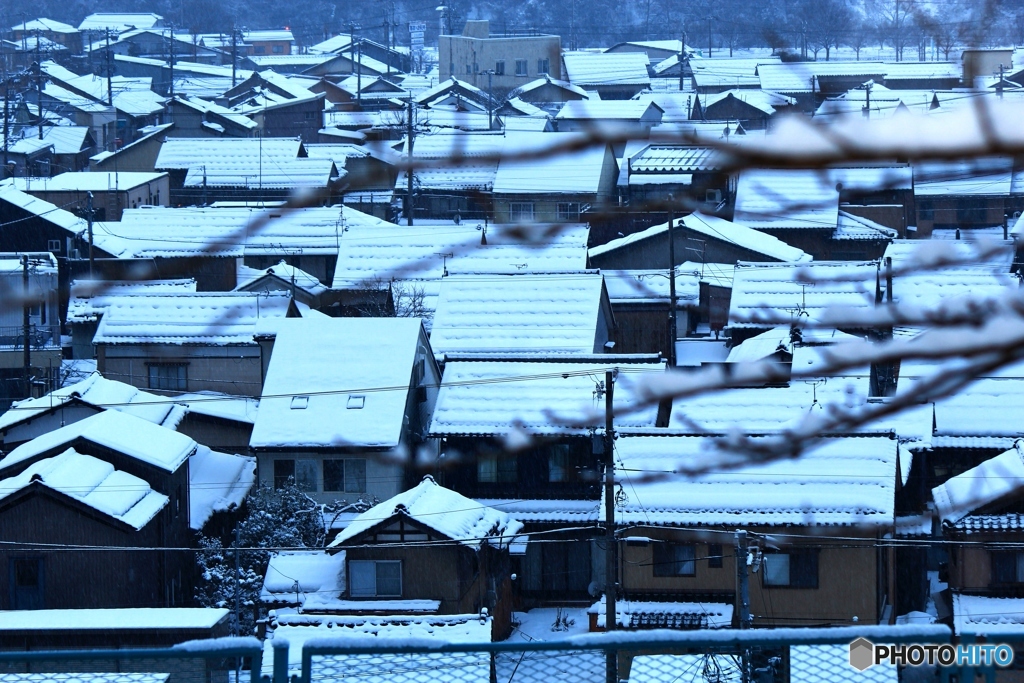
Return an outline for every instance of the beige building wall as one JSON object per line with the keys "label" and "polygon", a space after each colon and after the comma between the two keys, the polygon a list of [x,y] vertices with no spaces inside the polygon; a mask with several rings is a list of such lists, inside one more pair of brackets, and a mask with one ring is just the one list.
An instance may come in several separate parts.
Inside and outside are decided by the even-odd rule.
{"label": "beige building wall", "polygon": [[259,346],[255,344],[243,346],[188,346],[132,344],[118,345],[96,344],[98,369],[105,377],[123,382],[142,389],[149,390],[149,364],[186,364],[187,392],[214,391],[243,396],[259,397],[262,389],[262,366]]}
{"label": "beige building wall", "polygon": [[495,71],[491,83],[491,88],[497,96],[523,85],[544,75],[540,68],[546,59],[547,73],[553,79],[562,79],[560,37],[555,35],[503,36],[490,36],[488,21],[468,22],[462,36],[445,35],[439,36],[439,68],[442,78],[454,77],[486,90],[488,86],[488,70]]}

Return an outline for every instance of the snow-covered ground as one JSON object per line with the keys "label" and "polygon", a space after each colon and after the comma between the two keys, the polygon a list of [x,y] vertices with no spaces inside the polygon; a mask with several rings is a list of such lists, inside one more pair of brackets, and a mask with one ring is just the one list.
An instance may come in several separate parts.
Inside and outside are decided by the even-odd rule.
{"label": "snow-covered ground", "polygon": [[[603,652],[581,652],[577,650],[504,653],[496,655],[495,662],[498,683],[525,683],[546,680],[561,680],[571,678],[578,680],[602,680],[605,662]],[[515,642],[553,641],[582,634],[589,631],[589,618],[584,607],[565,608],[540,608],[514,614],[515,627],[508,641]],[[561,616],[563,629],[567,624],[567,630],[554,630],[556,619]]]}

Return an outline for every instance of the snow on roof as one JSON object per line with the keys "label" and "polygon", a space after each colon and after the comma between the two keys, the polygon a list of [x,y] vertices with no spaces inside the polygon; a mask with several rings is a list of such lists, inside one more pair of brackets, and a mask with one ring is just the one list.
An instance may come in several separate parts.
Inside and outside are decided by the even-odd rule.
{"label": "snow on roof", "polygon": [[154,167],[158,170],[186,170],[198,164],[225,162],[235,160],[250,159],[255,166],[262,155],[265,164],[269,164],[271,160],[285,160],[299,158],[303,142],[298,138],[206,138],[167,138],[162,145]]}
{"label": "snow on roof", "polygon": [[701,105],[706,109],[728,99],[738,100],[770,116],[776,113],[777,108],[793,106],[797,103],[795,99],[778,93],[763,90],[751,89],[734,89],[719,93],[706,95]]}
{"label": "snow on roof", "polygon": [[598,522],[599,503],[596,499],[590,500],[568,499],[476,499],[482,505],[498,509],[525,523],[543,522],[547,523],[588,524]]}
{"label": "snow on roof", "polygon": [[584,98],[588,98],[589,94],[586,90],[569,82],[550,78],[548,74],[516,88],[509,93],[510,97],[516,98],[528,93],[546,86],[550,84],[554,86],[574,93]]}
{"label": "snow on roof", "polygon": [[88,280],[76,280],[71,283],[67,318],[66,322],[71,324],[98,320],[111,301],[119,297],[153,294],[194,293],[196,289],[196,281],[192,279],[176,279],[170,280],[117,281],[107,280],[95,283]]}
{"label": "snow on roof", "polygon": [[105,103],[98,102],[92,99],[66,89],[48,81],[42,90],[45,95],[54,99],[82,112],[95,114],[98,113],[112,113],[113,109]]}
{"label": "snow on roof", "polygon": [[676,145],[648,144],[638,141],[642,149],[628,158],[628,168],[630,173],[650,174],[665,173],[692,173],[696,171],[718,170],[720,157],[718,151],[710,147],[697,147]]}
{"label": "snow on roof", "polygon": [[795,321],[805,316],[812,321],[819,320],[823,313],[840,306],[850,309],[867,309],[875,306],[875,282],[878,269],[876,262],[821,261],[806,263],[760,263],[738,262],[735,268],[729,314],[729,326],[734,327],[775,327],[780,318],[786,317]]}
{"label": "snow on roof", "polygon": [[336,598],[346,591],[346,554],[342,552],[330,554],[323,550],[280,551],[271,555],[261,591],[260,602],[264,604],[302,605],[313,597]]}
{"label": "snow on roof", "polygon": [[[426,167],[414,171],[414,183],[423,189],[458,190],[473,189],[492,190],[498,166],[498,158],[506,147],[506,137],[490,133],[467,133],[459,131],[438,131],[430,134],[416,136],[413,148],[413,158],[418,161],[447,161],[460,158],[471,159],[453,165],[441,164],[435,167]],[[401,170],[396,181],[396,187],[405,188],[407,184],[406,172]],[[475,162],[471,160],[476,157],[487,157]]]}
{"label": "snow on roof", "polygon": [[175,472],[197,448],[196,442],[185,435],[121,411],[107,410],[41,435],[17,447],[0,461],[0,471],[4,470],[80,440],[86,441],[133,458],[168,472]]}
{"label": "snow on roof", "polygon": [[789,650],[789,680],[793,683],[816,683],[823,681],[854,683],[898,683],[900,679],[898,667],[886,662],[874,665],[863,671],[854,670],[850,664],[850,647],[846,645],[790,645]]}
{"label": "snow on roof", "polygon": [[282,280],[286,283],[293,284],[297,288],[313,294],[320,294],[328,289],[315,277],[304,271],[289,264],[282,259],[277,265],[264,269],[251,268],[240,263],[236,266],[237,280],[235,291],[250,290],[253,285],[264,277],[273,276]]}
{"label": "snow on roof", "polygon": [[[37,461],[15,476],[0,480],[0,503],[6,498],[36,483],[68,496],[96,510],[138,530],[147,525],[169,502],[168,497],[152,490],[146,481],[122,471],[116,470],[111,464],[69,448],[61,454]],[[4,621],[0,615],[0,625]]]}
{"label": "snow on roof", "polygon": [[192,529],[201,530],[206,523],[216,512],[225,512],[238,508],[242,504],[255,483],[256,458],[213,451],[205,446],[199,445],[189,460],[189,499],[190,511],[189,522]]}
{"label": "snow on roof", "polygon": [[[727,603],[705,602],[660,602],[624,599],[616,601],[616,622],[619,628],[633,629],[642,628],[712,629],[729,628],[732,624],[734,605]],[[604,629],[607,622],[606,600],[603,595],[599,601],[587,609],[587,613],[596,615],[597,628]],[[680,680],[674,677],[673,681]]]}
{"label": "snow on roof", "polygon": [[[601,269],[611,304],[637,304],[650,303],[667,304],[670,296],[669,277],[665,270],[607,270]],[[675,292],[678,308],[694,307],[699,299],[699,289],[700,281],[698,273],[677,268]]]}
{"label": "snow on roof", "polygon": [[646,53],[610,53],[568,52],[563,54],[563,60],[570,83],[579,86],[646,85],[651,84],[648,73],[649,59]]}
{"label": "snow on roof", "polygon": [[236,206],[232,207],[148,207],[124,210],[120,222],[94,223],[94,244],[121,258],[185,257],[194,255],[232,257],[251,256],[281,256],[285,254],[299,256],[336,254],[344,234],[349,229],[370,226],[387,227],[391,224],[350,207],[338,206],[282,210],[274,208]]}
{"label": "snow on roof", "polygon": [[556,120],[596,120],[641,121],[655,123],[660,122],[663,111],[660,106],[650,101],[630,100],[570,100],[563,105],[556,116]]}
{"label": "snow on roof", "polygon": [[0,631],[47,631],[64,630],[75,631],[106,630],[110,631],[152,629],[161,630],[190,629],[210,629],[228,618],[229,610],[225,608],[118,608],[114,609],[53,609],[0,611]]}
{"label": "snow on roof", "polygon": [[160,15],[149,13],[94,13],[87,16],[78,27],[79,31],[111,29],[120,32],[135,28],[152,28],[161,23],[163,19]]}
{"label": "snow on roof", "polygon": [[[494,180],[493,190],[495,194],[596,194],[602,191],[602,179],[606,172],[605,163],[608,148],[604,145],[593,145],[578,150],[558,152],[531,159],[503,159],[499,164]],[[568,133],[542,133],[530,134],[521,132],[505,136],[508,143],[504,150],[510,153],[559,149],[583,142],[585,138],[582,134]]]}
{"label": "snow on roof", "polygon": [[1011,449],[960,474],[952,477],[944,483],[932,489],[932,497],[939,515],[944,522],[954,523],[975,510],[1006,499],[1019,491],[1024,485],[1024,455],[1019,441]]}
{"label": "snow on roof", "polygon": [[351,43],[351,36],[347,34],[341,34],[327,39],[308,48],[310,52],[339,52],[348,49]]}
{"label": "snow on roof", "polygon": [[79,32],[76,28],[67,24],[46,18],[38,18],[13,26],[10,31],[35,31],[72,34]]}
{"label": "snow on roof", "polygon": [[887,65],[877,62],[841,62],[830,61],[826,62],[791,62],[758,64],[757,73],[762,89],[786,93],[810,93],[818,88],[817,79],[823,77],[860,78],[862,83],[870,80],[883,81],[887,72]]}
{"label": "snow on roof", "polygon": [[[262,665],[263,674],[269,676],[273,671],[274,639],[281,638],[287,643],[289,673],[297,675],[301,669],[303,644],[311,640],[379,639],[382,644],[398,644],[428,640],[440,643],[485,643],[491,640],[491,619],[476,615],[431,615],[422,616],[383,616],[279,615],[273,619],[264,646]],[[487,683],[491,678],[491,656],[485,652],[463,652],[427,654],[388,655],[387,666],[382,667],[379,659],[356,655],[339,655],[317,656],[312,659],[312,676],[318,680],[338,680],[356,678],[363,683],[394,683],[397,672],[429,673],[430,683]]]}
{"label": "snow on roof", "polygon": [[[974,243],[961,241],[942,241],[896,240],[888,246],[884,256],[893,258],[893,266],[897,273],[894,277],[893,297],[896,302],[915,305],[925,309],[938,310],[958,299],[969,299],[979,302],[1001,296],[1010,288],[1016,288],[1020,283],[1010,271],[1014,250],[1011,242],[1004,242],[1004,249],[987,257],[984,263],[977,263],[978,252]],[[944,268],[930,268],[925,265],[929,259],[945,257],[962,261],[960,264]],[[982,245],[986,250],[1000,243],[992,241]]]}
{"label": "snow on roof", "polygon": [[328,547],[341,548],[349,541],[397,515],[407,517],[447,538],[461,543],[473,549],[478,549],[485,545],[492,544],[502,547],[508,545],[523,528],[523,524],[505,512],[482,505],[478,502],[437,484],[429,475],[423,479],[418,485],[383,502],[358,515],[335,538]]}
{"label": "snow on roof", "polygon": [[[300,447],[318,448],[354,446],[392,448],[400,443],[422,328],[419,318],[311,318],[286,320],[279,326],[250,443],[251,448]],[[338,358],[338,349],[345,349],[343,358]]]}
{"label": "snow on roof", "polygon": [[437,436],[472,435],[506,435],[519,429],[530,434],[553,435],[586,435],[591,427],[603,423],[603,402],[594,397],[596,382],[602,381],[607,370],[618,370],[620,379],[613,396],[616,411],[621,413],[616,419],[617,427],[653,427],[657,419],[657,406],[640,408],[637,387],[649,373],[664,373],[664,363],[638,363],[609,356],[606,362],[593,357],[585,362],[531,362],[525,359],[477,361],[449,360],[446,365],[429,432]]}
{"label": "snow on roof", "polygon": [[[760,360],[768,357],[779,351],[792,354],[796,352],[792,339],[792,329],[788,326],[779,326],[756,335],[731,348],[726,362],[748,362]],[[861,338],[835,330],[819,329],[800,330],[800,338],[804,344],[832,344],[857,340]]]}
{"label": "snow on roof", "polygon": [[68,172],[52,177],[28,177],[15,179],[15,185],[20,189],[27,192],[37,191],[42,192],[105,192],[117,189],[124,191],[167,177],[167,173],[117,172],[89,171],[91,172]]}
{"label": "snow on roof", "polygon": [[483,90],[466,81],[461,80],[451,77],[420,93],[416,98],[416,103],[422,105],[435,99],[439,96],[451,90],[461,90],[474,96],[481,102],[487,102],[491,100],[490,96]]}
{"label": "snow on roof", "polygon": [[[989,534],[1019,533],[1024,531],[1024,514],[1011,512],[1000,514],[990,514],[968,515],[958,520],[953,526],[956,531],[965,534],[973,534],[978,533]],[[928,531],[927,535],[931,535],[931,529],[929,525]]]}
{"label": "snow on roof", "polygon": [[[899,441],[886,437],[852,437],[823,439],[796,458],[786,458],[762,465],[746,465],[696,476],[677,473],[719,457],[714,445],[725,441],[701,436],[634,436],[620,433],[615,445],[622,471],[619,475],[628,501],[617,509],[618,523],[675,526],[753,526],[868,525],[893,526]],[[644,472],[645,480],[630,477],[629,472]]]}
{"label": "snow on roof", "polygon": [[1018,635],[1024,632],[1024,598],[1010,598],[970,595],[953,593],[953,619],[954,633],[959,636],[966,635],[998,636],[1003,635]]}
{"label": "snow on roof", "polygon": [[9,180],[0,181],[0,202],[7,202],[30,214],[37,216],[50,223],[67,231],[73,235],[77,235],[87,228],[85,220],[49,202],[36,198],[31,195],[21,191]]}
{"label": "snow on roof", "polygon": [[796,228],[835,229],[838,219],[839,191],[829,173],[814,170],[774,169],[750,169],[741,171],[737,187],[734,220],[754,228],[792,229]]}
{"label": "snow on roof", "polygon": [[[552,231],[549,226],[536,225],[536,234],[523,238],[497,226],[489,226],[485,234],[483,224],[466,222],[460,224],[428,225],[419,222],[413,227],[387,224],[348,227],[342,235],[333,284],[334,289],[364,289],[380,280],[415,278],[439,283],[445,273],[542,273],[579,271],[586,267],[586,247],[589,231],[585,224],[569,224]],[[482,244],[484,233],[487,244]]]}
{"label": "snow on roof", "polygon": [[507,352],[539,351],[568,354],[601,353],[607,331],[601,328],[604,298],[603,278],[597,271],[571,273],[451,276],[442,279],[438,303],[431,334],[432,345],[436,353],[461,352]]}
{"label": "snow on roof", "polygon": [[238,422],[253,424],[259,407],[259,400],[255,398],[206,391],[186,394],[179,394],[173,397],[174,402],[185,407],[188,412]]}
{"label": "snow on roof", "polygon": [[[20,154],[31,154],[40,149],[51,147],[55,155],[77,154],[83,151],[89,130],[87,126],[61,125],[52,125],[44,128],[43,139],[33,137],[15,138],[12,134],[8,148],[11,153]],[[4,137],[0,134],[0,145]]]}
{"label": "snow on roof", "polygon": [[898,236],[898,231],[862,217],[840,210],[838,214],[837,228],[832,236],[832,240],[858,240],[879,241],[892,240]]}
{"label": "snow on roof", "polygon": [[1013,166],[1013,158],[988,158],[971,161],[938,161],[918,162],[914,164],[914,191],[916,196],[1006,196],[1010,195]]}
{"label": "snow on roof", "polygon": [[185,188],[201,188],[205,187],[224,188],[269,189],[318,188],[327,187],[339,174],[332,159],[318,158],[264,158],[261,163],[259,158],[228,158],[220,160],[213,160],[190,166],[184,182]]}
{"label": "snow on roof", "polygon": [[965,389],[952,396],[937,400],[935,404],[935,431],[938,436],[973,437],[1024,437],[1024,381],[1019,378],[984,378],[975,382]]}
{"label": "snow on roof", "polygon": [[[676,226],[682,225],[689,229],[714,239],[723,241],[779,261],[794,262],[809,262],[812,257],[796,247],[791,246],[773,236],[748,227],[738,222],[733,222],[714,216],[697,212],[681,218]],[[668,223],[653,226],[642,231],[623,237],[615,239],[603,245],[593,247],[588,251],[591,257],[598,256],[667,232]]]}
{"label": "snow on roof", "polygon": [[14,403],[8,411],[0,415],[0,432],[6,431],[13,426],[27,421],[41,414],[75,399],[103,409],[109,408],[127,413],[152,423],[174,429],[184,416],[184,411],[164,397],[142,391],[128,384],[104,378],[97,371],[81,381],[60,388],[38,398],[31,398]]}

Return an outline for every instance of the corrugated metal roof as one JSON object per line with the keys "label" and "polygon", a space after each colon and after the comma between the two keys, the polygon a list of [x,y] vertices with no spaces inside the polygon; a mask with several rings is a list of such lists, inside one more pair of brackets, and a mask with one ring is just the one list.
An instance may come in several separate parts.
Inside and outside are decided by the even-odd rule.
{"label": "corrugated metal roof", "polygon": [[339,174],[332,159],[323,158],[267,159],[260,163],[259,159],[240,158],[224,160],[209,161],[189,167],[184,183],[185,188],[219,187],[223,188],[270,189],[326,188]]}
{"label": "corrugated metal roof", "polygon": [[750,169],[742,171],[738,181],[734,216],[734,221],[756,228],[797,229],[834,229],[838,221],[839,190],[828,172],[811,170],[769,169]]}
{"label": "corrugated metal roof", "polygon": [[286,160],[298,158],[303,143],[297,138],[171,138],[165,139],[162,145],[154,167],[158,170],[186,170],[197,164],[210,163],[227,160],[248,158],[256,164],[262,156],[265,165],[274,159]]}
{"label": "corrugated metal roof", "polygon": [[649,85],[650,79],[648,72],[649,59],[646,53],[609,53],[569,52],[562,55],[569,81],[573,84],[580,86]]}
{"label": "corrugated metal roof", "polygon": [[719,152],[713,148],[661,145],[649,145],[639,153],[631,158],[628,163],[630,173],[691,173],[695,171],[710,171],[717,170],[719,163]]}

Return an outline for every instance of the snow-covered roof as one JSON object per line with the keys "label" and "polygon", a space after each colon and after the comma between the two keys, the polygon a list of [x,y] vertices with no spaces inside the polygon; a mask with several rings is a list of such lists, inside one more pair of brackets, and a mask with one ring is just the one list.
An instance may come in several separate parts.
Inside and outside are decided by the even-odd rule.
{"label": "snow-covered roof", "polygon": [[336,598],[346,591],[346,554],[342,552],[330,554],[323,550],[278,551],[271,555],[260,595],[260,602],[266,605],[303,605],[311,599],[322,598]]}
{"label": "snow-covered roof", "polygon": [[51,203],[34,197],[27,193],[20,191],[10,179],[0,182],[0,201],[9,203],[28,213],[39,217],[46,221],[67,231],[73,235],[77,235],[86,229],[86,221],[70,212]]}
{"label": "snow-covered roof", "polygon": [[[644,628],[709,629],[729,628],[732,624],[734,605],[728,603],[706,602],[660,602],[623,599],[616,601],[616,622],[619,628],[631,629]],[[599,601],[590,607],[587,612],[596,616],[596,627],[603,629],[607,622],[606,600],[603,595]]]}
{"label": "snow-covered roof", "polygon": [[113,609],[53,609],[0,611],[0,631],[44,631],[69,630],[73,631],[153,629],[157,630],[196,629],[210,629],[226,619],[230,612],[225,608],[117,608]]}
{"label": "snow-covered roof", "polygon": [[657,406],[639,407],[637,388],[645,379],[664,372],[664,364],[617,360],[615,356],[608,356],[607,362],[593,356],[585,362],[531,362],[526,359],[475,361],[449,360],[446,365],[429,432],[437,436],[472,435],[505,435],[515,431],[545,435],[586,435],[591,427],[603,423],[603,401],[595,396],[596,382],[603,381],[606,370],[619,370],[619,379],[613,397],[616,411],[622,413],[616,417],[617,427],[654,427],[657,419]]}
{"label": "snow-covered roof", "polygon": [[770,116],[776,113],[778,108],[796,105],[796,99],[778,93],[755,89],[734,89],[719,93],[706,95],[701,105],[706,109],[726,100],[732,99],[740,101]]}
{"label": "snow-covered roof", "polygon": [[255,482],[256,459],[251,457],[216,452],[200,444],[189,460],[189,496],[190,512],[189,521],[192,529],[199,531],[216,512],[225,512],[238,508],[245,499]]}
{"label": "snow-covered roof", "polygon": [[[602,190],[602,179],[606,174],[605,164],[608,148],[603,145],[591,145],[579,150],[554,152],[531,159],[503,159],[499,164],[494,180],[493,190],[495,194],[517,195],[558,194],[599,194]],[[563,149],[582,142],[586,139],[580,134],[566,133],[507,134],[508,145],[503,150],[509,153]]]}
{"label": "snow-covered roof", "polygon": [[113,113],[113,108],[104,103],[98,102],[88,97],[79,94],[48,81],[43,89],[43,94],[71,107],[79,111],[92,114],[103,113]]}
{"label": "snow-covered roof", "polygon": [[983,378],[973,383],[968,387],[952,396],[935,401],[935,431],[937,436],[952,437],[982,437],[990,444],[982,447],[980,442],[974,442],[980,447],[995,448],[1003,441],[999,437],[1024,438],[1024,381],[1019,378]]}
{"label": "snow-covered roof", "polygon": [[445,93],[454,90],[462,91],[471,95],[476,98],[479,102],[489,102],[492,98],[483,90],[466,81],[451,77],[420,93],[415,99],[416,103],[422,105],[431,101]]}
{"label": "snow-covered roof", "polygon": [[[902,304],[911,304],[926,309],[938,310],[958,300],[970,299],[979,302],[1001,296],[1010,288],[1016,288],[1020,282],[1010,272],[1014,252],[1012,241],[1003,243],[1005,247],[1001,252],[988,255],[983,263],[979,263],[975,243],[960,241],[942,241],[895,240],[886,248],[885,257],[891,257],[894,269],[893,299]],[[943,268],[926,267],[928,259],[943,257],[960,260],[961,264]],[[994,240],[985,244],[986,249],[998,245]]]}
{"label": "snow-covered roof", "polygon": [[[0,504],[8,497],[18,493],[36,483],[72,498],[137,530],[147,525],[169,502],[168,497],[151,489],[146,481],[122,471],[116,470],[111,464],[69,448],[61,454],[35,462],[15,476],[0,480]],[[2,616],[0,616],[0,630],[2,630]]]}
{"label": "snow-covered roof", "polygon": [[490,544],[506,547],[523,527],[522,523],[512,518],[508,513],[484,506],[456,492],[439,485],[430,477],[425,477],[418,485],[371,508],[353,519],[345,529],[341,531],[328,547],[341,548],[349,541],[397,515],[407,517],[445,537],[475,549]]}
{"label": "snow-covered roof", "polygon": [[650,78],[648,74],[649,59],[646,53],[613,53],[567,52],[562,55],[568,79],[574,85],[581,86],[650,85]]}
{"label": "snow-covered roof", "polygon": [[66,172],[53,177],[36,177],[14,178],[16,187],[27,192],[37,191],[42,192],[106,192],[116,189],[125,191],[166,177],[166,173],[120,172]]}
{"label": "snow-covered roof", "polygon": [[38,18],[15,25],[11,29],[11,31],[34,31],[72,34],[79,32],[76,28],[67,24],[47,18]]}
{"label": "snow-covered roof", "polygon": [[121,411],[107,410],[41,435],[19,446],[0,460],[0,472],[76,442],[85,441],[122,454],[168,472],[175,472],[195,452],[198,446],[194,440],[185,435]]}
{"label": "snow-covered roof", "polygon": [[[787,262],[804,262],[811,261],[811,256],[773,236],[748,227],[738,222],[733,222],[711,215],[697,212],[681,218],[674,226],[678,228],[681,224],[686,228],[707,236],[763,255],[769,258]],[[593,247],[588,251],[591,257],[601,255],[667,232],[668,223],[653,226],[642,231],[613,240],[605,244]]]}
{"label": "snow-covered roof", "polygon": [[601,327],[605,294],[602,275],[598,272],[586,271],[574,273],[451,276],[442,279],[431,335],[432,345],[436,353],[467,352],[510,353],[536,351],[563,354],[582,354],[601,353],[606,334]]}
{"label": "snow-covered roof", "polygon": [[[290,674],[298,675],[301,667],[303,644],[312,639],[338,639],[380,640],[382,644],[399,644],[429,640],[439,643],[482,643],[491,641],[492,620],[476,614],[468,615],[385,616],[279,615],[272,620],[264,646],[262,665],[263,674],[269,676],[273,671],[274,639],[280,638],[288,643],[288,666]],[[382,667],[379,658],[341,655],[317,656],[312,659],[312,676],[318,680],[338,680],[356,678],[363,683],[395,683],[396,672],[411,672],[416,675],[428,675],[431,683],[488,683],[491,679],[491,656],[485,652],[388,655],[387,665]]]}
{"label": "snow-covered roof", "polygon": [[866,309],[875,306],[875,281],[878,270],[876,262],[821,261],[806,263],[756,263],[740,262],[735,266],[729,313],[729,325],[733,327],[775,327],[782,318],[796,321],[804,317],[812,321],[819,320],[823,313],[840,306],[849,309]]}
{"label": "snow-covered roof", "polygon": [[1003,635],[1020,635],[1024,630],[1024,598],[996,597],[953,593],[953,621],[954,633],[959,636],[966,635],[998,636]]}
{"label": "snow-covered roof", "polygon": [[954,162],[938,161],[918,162],[914,164],[914,196],[1006,196],[1010,195],[1013,170],[1013,158],[987,158],[970,161],[958,161]]}
{"label": "snow-covered roof", "polygon": [[368,226],[388,227],[392,224],[347,206],[311,207],[284,211],[273,208],[233,206],[229,207],[148,207],[124,210],[121,222],[94,223],[94,243],[104,250],[121,258],[136,258],[206,256],[240,257],[245,256],[283,256],[335,255],[346,230]]}
{"label": "snow-covered roof", "polygon": [[[1024,514],[1015,512],[1010,512],[1001,514],[970,514],[956,521],[952,526],[957,532],[965,534],[1002,534],[1009,533],[1018,534],[1024,531]],[[927,536],[931,533],[930,525]]]}
{"label": "snow-covered roof", "polygon": [[939,486],[932,489],[932,497],[939,515],[944,522],[954,523],[975,510],[1005,499],[1019,491],[1024,485],[1024,455],[1019,441],[1009,450],[951,478]]}
{"label": "snow-covered roof", "polygon": [[832,240],[869,241],[881,241],[892,240],[898,236],[898,231],[862,217],[840,210],[838,214],[837,227],[832,236]]}
{"label": "snow-covered roof", "polygon": [[[355,446],[389,448],[397,447],[402,435],[407,399],[412,386],[413,368],[420,343],[421,323],[418,318],[303,318],[283,321],[279,326],[250,443],[251,448],[301,447],[318,448]],[[338,357],[338,349],[344,349],[344,356]]]}
{"label": "snow-covered roof", "polygon": [[348,34],[340,34],[327,39],[308,48],[310,52],[339,52],[343,50],[347,50],[351,44],[351,36]]}
{"label": "snow-covered roof", "polygon": [[56,407],[76,399],[102,409],[109,408],[127,413],[152,423],[174,429],[184,415],[184,410],[164,397],[142,391],[132,385],[104,378],[97,371],[83,380],[55,390],[39,398],[30,398],[17,402],[6,412],[0,415],[0,433],[15,425],[29,420]]}
{"label": "snow-covered roof", "polygon": [[550,78],[548,74],[516,88],[508,94],[512,97],[520,97],[523,95],[546,86],[550,84],[562,89],[567,90],[584,98],[588,98],[589,94],[586,90],[569,82]]}
{"label": "snow-covered roof", "polygon": [[886,662],[879,663],[859,672],[850,666],[850,649],[849,645],[839,645],[790,645],[789,650],[789,680],[793,683],[816,683],[820,681],[826,681],[854,683],[898,683],[900,679],[898,667]]}
{"label": "snow-covered roof", "polygon": [[592,524],[598,522],[599,505],[596,498],[591,500],[579,499],[476,499],[482,505],[498,509],[525,523],[537,523]]}
{"label": "snow-covered roof", "polygon": [[[667,304],[670,296],[669,277],[666,270],[609,270],[601,269],[611,304],[633,304],[652,303]],[[677,268],[675,275],[676,279],[675,292],[678,308],[694,307],[699,299],[700,278],[698,273]]]}
{"label": "snow-covered roof", "polygon": [[332,159],[316,158],[297,158],[291,159],[277,158],[260,160],[242,157],[212,160],[190,166],[184,181],[184,188],[201,188],[206,187],[221,188],[270,189],[312,188],[325,188],[340,175]]}
{"label": "snow-covered roof", "polygon": [[737,186],[734,220],[754,228],[794,229],[798,228],[835,229],[838,219],[839,190],[828,172],[809,170],[777,169],[750,169],[741,171]]}
{"label": "snow-covered roof", "polygon": [[131,29],[152,28],[164,21],[162,16],[151,13],[94,13],[87,16],[77,28],[81,31],[93,30],[92,31],[109,29],[119,32],[123,32]]}
{"label": "snow-covered roof", "polygon": [[[430,134],[416,136],[413,148],[413,158],[418,161],[428,161],[435,160],[443,163],[436,166],[414,170],[414,183],[422,189],[445,190],[465,190],[469,189],[492,190],[498,166],[498,158],[506,147],[506,137],[492,133],[467,133],[459,131],[437,131]],[[405,170],[399,172],[395,187],[405,188],[408,182]],[[470,160],[450,165],[442,162],[461,158]],[[403,157],[407,152],[403,148]]]}
{"label": "snow-covered roof", "polygon": [[241,396],[206,391],[202,392],[175,395],[173,399],[176,403],[185,407],[188,412],[231,421],[253,424],[259,407],[259,400],[251,397]]}
{"label": "snow-covered roof", "polygon": [[899,441],[886,437],[852,437],[823,439],[796,458],[786,458],[762,465],[747,465],[695,476],[680,473],[717,457],[715,446],[725,441],[699,436],[634,436],[620,433],[615,446],[622,470],[618,473],[627,501],[617,507],[617,523],[675,526],[745,526],[876,525],[890,528],[894,523]]}
{"label": "snow-covered roof", "polygon": [[195,293],[197,282],[193,279],[176,279],[174,280],[160,280],[122,281],[106,280],[102,281],[76,280],[71,282],[67,318],[66,322],[70,324],[84,322],[97,321],[111,301],[123,296],[133,296],[154,294]]}
{"label": "snow-covered roof", "polygon": [[258,165],[261,155],[265,165],[271,165],[273,160],[295,159],[299,157],[303,142],[298,138],[234,138],[230,137],[180,138],[166,138],[162,145],[154,167],[158,170],[186,170],[193,166],[206,163],[213,164],[235,160],[249,159],[254,166]]}
{"label": "snow-covered roof", "polygon": [[860,78],[862,83],[871,80],[882,81],[887,73],[887,65],[880,62],[868,62],[864,61],[848,62],[826,61],[828,62],[792,62],[757,64],[757,73],[761,89],[785,93],[809,93],[818,89],[817,78],[834,76],[846,78]]}
{"label": "snow-covered roof", "polygon": [[204,292],[177,295],[159,294],[144,296],[119,297],[109,303],[93,338],[95,344],[151,344],[254,345],[253,335],[262,321],[283,319],[288,314],[291,298],[289,293],[239,293]]}
{"label": "snow-covered roof", "polygon": [[[12,136],[8,149],[13,153],[31,154],[35,150],[29,148],[34,147],[40,148],[52,147],[54,154],[59,155],[78,154],[86,148],[86,138],[90,130],[88,126],[59,125],[45,126],[42,139],[31,137],[16,139]],[[3,138],[0,134],[0,143]]]}
{"label": "snow-covered roof", "polygon": [[315,277],[304,271],[289,264],[282,259],[277,265],[262,269],[252,268],[240,263],[236,266],[237,284],[234,290],[250,290],[257,282],[265,277],[272,276],[280,279],[289,284],[293,283],[296,288],[314,294],[319,294],[329,289]]}
{"label": "snow-covered roof", "polygon": [[650,101],[628,100],[570,100],[564,104],[556,116],[556,120],[619,121],[628,121],[660,123],[663,112],[660,106]]}
{"label": "snow-covered roof", "polygon": [[716,171],[720,166],[720,154],[713,148],[676,145],[648,144],[638,141],[638,145],[643,144],[641,150],[628,158],[629,173],[648,174],[670,173],[668,174],[691,173],[697,171]]}

